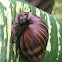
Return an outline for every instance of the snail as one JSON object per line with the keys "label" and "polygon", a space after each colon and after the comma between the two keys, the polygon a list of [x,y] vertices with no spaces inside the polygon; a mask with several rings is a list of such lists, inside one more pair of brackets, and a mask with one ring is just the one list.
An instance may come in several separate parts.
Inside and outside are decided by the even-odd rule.
{"label": "snail", "polygon": [[42,19],[40,18],[36,15],[31,12],[20,12],[22,13],[18,13],[15,18],[15,20],[12,25],[12,30],[11,28],[12,32],[12,41],[15,42],[19,39],[20,44],[20,48],[22,52],[30,61],[31,62],[41,62],[45,55],[47,43],[48,41],[48,28]]}

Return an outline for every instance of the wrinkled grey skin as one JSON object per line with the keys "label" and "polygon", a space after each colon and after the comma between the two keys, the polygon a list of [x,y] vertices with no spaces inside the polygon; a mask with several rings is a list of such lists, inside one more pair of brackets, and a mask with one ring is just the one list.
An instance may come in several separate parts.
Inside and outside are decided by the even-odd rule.
{"label": "wrinkled grey skin", "polygon": [[12,25],[11,29],[12,35],[12,41],[13,43],[20,39],[21,36],[28,26],[28,19],[27,21],[28,17],[28,12],[22,12],[18,14],[17,14],[15,18],[15,20]]}

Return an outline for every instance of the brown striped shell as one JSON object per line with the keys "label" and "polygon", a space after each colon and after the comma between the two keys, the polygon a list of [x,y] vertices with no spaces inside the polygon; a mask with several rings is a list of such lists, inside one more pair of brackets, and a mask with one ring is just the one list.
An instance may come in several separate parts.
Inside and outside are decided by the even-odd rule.
{"label": "brown striped shell", "polygon": [[[25,56],[27,56],[30,61],[30,62],[41,62],[45,54],[47,43],[48,42],[48,29],[45,23],[43,22],[43,20],[37,16],[33,14],[32,12],[21,12],[20,14],[17,15],[15,19],[14,25],[15,23],[20,25],[20,28],[18,28],[16,27],[16,30],[15,31],[17,31],[17,32],[15,32],[16,33],[16,36],[18,38],[20,37],[20,47],[22,52],[22,51]],[[15,37],[13,33],[13,37]],[[17,21],[18,23],[16,23]],[[18,29],[20,29],[19,31]],[[17,17],[18,17],[18,18]],[[18,25],[17,25],[18,26]],[[20,33],[19,32],[20,32]]]}

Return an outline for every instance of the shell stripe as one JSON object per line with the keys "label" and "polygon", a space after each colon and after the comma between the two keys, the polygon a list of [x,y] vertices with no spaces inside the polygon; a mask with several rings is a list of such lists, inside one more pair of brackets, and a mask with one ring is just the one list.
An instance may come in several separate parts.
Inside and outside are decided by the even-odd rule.
{"label": "shell stripe", "polygon": [[37,26],[34,25],[32,26],[38,29],[40,29],[40,31],[44,34],[47,39],[48,39],[48,35],[46,30],[44,28],[37,25]]}
{"label": "shell stripe", "polygon": [[[42,41],[41,41],[38,42],[38,39],[36,37],[35,34],[37,34],[36,30],[33,29],[33,27],[29,33],[33,31],[35,31],[32,33],[33,35],[31,35],[32,38],[33,39],[32,41],[34,40],[34,45],[37,44]],[[40,41],[41,37],[39,38]],[[35,38],[35,40],[33,38]],[[37,41],[38,43],[36,43]],[[44,45],[44,43],[42,43]],[[34,33],[36,33],[34,34]],[[37,40],[36,39],[37,39]],[[44,47],[45,47],[45,46]]]}

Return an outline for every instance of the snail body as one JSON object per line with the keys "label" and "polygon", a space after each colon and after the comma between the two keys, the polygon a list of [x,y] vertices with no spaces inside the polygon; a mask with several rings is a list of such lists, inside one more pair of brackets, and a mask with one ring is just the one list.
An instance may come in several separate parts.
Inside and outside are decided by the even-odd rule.
{"label": "snail body", "polygon": [[[15,21],[12,26],[12,34],[13,42],[15,42],[18,38],[20,41],[20,48],[24,55],[27,56],[30,61],[31,62],[41,62],[45,54],[46,50],[46,48],[48,40],[48,29],[46,25],[43,21],[42,19],[35,15],[31,12],[22,12],[18,14],[17,13],[15,20]],[[16,25],[14,28],[14,23]]]}

